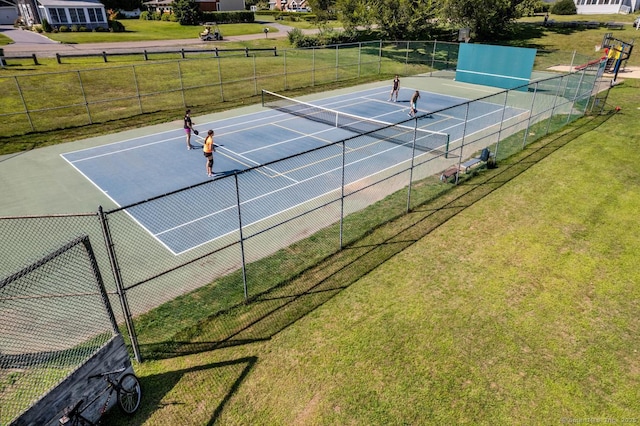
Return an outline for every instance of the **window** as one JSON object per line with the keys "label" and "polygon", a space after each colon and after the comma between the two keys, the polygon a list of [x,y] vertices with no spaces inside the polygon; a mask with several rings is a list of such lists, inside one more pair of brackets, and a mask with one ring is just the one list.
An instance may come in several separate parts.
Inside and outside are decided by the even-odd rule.
{"label": "window", "polygon": [[88,8],[87,10],[89,18],[89,22],[105,22],[104,16],[101,8]]}
{"label": "window", "polygon": [[80,8],[69,8],[69,13],[71,18],[71,22],[74,23],[83,23],[87,22],[84,12],[84,9]]}
{"label": "window", "polygon": [[66,13],[64,8],[49,8],[48,10],[51,18],[52,24],[63,24],[68,22],[67,19]]}

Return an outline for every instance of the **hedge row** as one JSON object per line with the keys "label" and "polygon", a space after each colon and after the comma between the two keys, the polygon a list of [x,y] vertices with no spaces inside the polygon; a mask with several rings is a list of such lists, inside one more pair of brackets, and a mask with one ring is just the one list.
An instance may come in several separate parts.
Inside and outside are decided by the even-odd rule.
{"label": "hedge row", "polygon": [[233,11],[229,12],[202,12],[201,16],[203,21],[207,22],[224,23],[253,23],[255,19],[254,13],[250,11]]}

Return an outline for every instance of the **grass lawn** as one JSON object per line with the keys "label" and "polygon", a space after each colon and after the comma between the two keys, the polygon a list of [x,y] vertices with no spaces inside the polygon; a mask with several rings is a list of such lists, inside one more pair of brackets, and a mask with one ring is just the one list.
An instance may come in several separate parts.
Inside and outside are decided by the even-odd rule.
{"label": "grass lawn", "polygon": [[[77,32],[55,33],[47,33],[48,38],[65,43],[86,43],[109,42],[140,41],[145,40],[168,40],[197,38],[199,34],[205,28],[202,26],[183,26],[176,22],[138,20],[134,19],[120,21],[125,27],[125,31],[120,33],[98,32]],[[249,23],[245,24],[220,24],[219,28],[223,36],[233,36],[247,34],[255,34],[262,33],[264,26],[257,23]],[[278,31],[271,27],[270,31]]]}
{"label": "grass lawn", "polygon": [[0,46],[7,45],[13,42],[12,41],[12,40],[6,36],[2,34],[0,34]]}
{"label": "grass lawn", "polygon": [[[200,318],[196,329],[181,330],[172,317],[154,319],[178,329],[172,340],[187,351],[134,365],[144,390],[141,410],[131,419],[120,418],[115,409],[106,424],[126,425],[213,424],[299,425],[556,424],[585,419],[639,420],[637,397],[640,393],[637,340],[640,329],[640,273],[636,265],[640,242],[637,213],[640,209],[640,174],[636,163],[640,116],[637,99],[640,81],[628,80],[611,90],[607,111],[619,104],[621,113],[584,118],[531,145],[511,159],[453,188],[441,197],[377,229],[347,249],[321,262],[298,279],[308,286],[291,283],[235,312],[238,318]],[[543,31],[539,37],[520,41],[545,46],[548,41],[567,50],[591,43],[567,34]],[[243,316],[259,318],[214,351],[210,349],[226,324]],[[195,309],[178,301],[170,307],[187,316]],[[272,303],[284,301],[282,309],[271,310]],[[78,136],[71,131],[59,141]]]}
{"label": "grass lawn", "polygon": [[[601,46],[605,33],[611,33],[614,38],[630,43],[637,39],[639,33],[632,25],[635,15],[571,15],[567,16],[557,15],[552,15],[549,17],[557,22],[578,21],[596,21],[601,23],[612,22],[623,22],[625,27],[621,30],[612,30],[605,27],[593,28],[586,28],[578,27],[570,28],[558,26],[526,25],[516,27],[514,39],[508,42],[511,46],[532,47],[549,51],[561,51],[574,50],[580,55],[591,56],[596,54],[595,46]],[[640,66],[640,55],[633,51],[626,65],[633,66]],[[544,17],[527,17],[518,22],[541,23]]]}
{"label": "grass lawn", "polygon": [[[576,419],[638,419],[636,396],[640,393],[636,341],[640,328],[637,253],[640,248],[640,232],[637,223],[640,195],[635,138],[640,130],[640,110],[637,105],[638,81],[626,81],[612,90],[607,110],[622,105],[621,113],[584,118],[526,148],[523,152],[459,186],[446,195],[381,228],[319,265],[309,274],[327,275],[310,291],[296,292],[294,288],[282,288],[278,297],[290,300],[280,312],[268,311],[276,296],[256,301],[242,310],[262,312],[261,318],[233,337],[223,349],[207,350],[208,337],[226,326],[224,318],[202,319],[197,331],[179,333],[181,344],[188,348],[187,335],[196,348],[185,355],[147,361],[135,367],[145,389],[143,408],[128,424],[223,424],[316,425],[487,424],[558,424]],[[113,424],[127,424],[126,419],[112,418]]]}

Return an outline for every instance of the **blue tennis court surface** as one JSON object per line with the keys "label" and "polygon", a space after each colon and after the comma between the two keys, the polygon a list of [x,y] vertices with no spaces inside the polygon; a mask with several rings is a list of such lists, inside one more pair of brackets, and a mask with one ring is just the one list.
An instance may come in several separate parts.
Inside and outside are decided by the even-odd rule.
{"label": "blue tennis court surface", "polygon": [[[205,160],[201,149],[187,150],[184,129],[173,130],[120,141],[98,147],[62,154],[66,160],[119,206],[125,206],[212,179],[206,176]],[[355,136],[351,131],[273,110],[267,110],[251,114],[207,123],[194,120],[200,136],[192,135],[192,143],[200,148],[207,129],[215,130],[215,143],[219,146],[215,154],[214,172],[219,176],[230,174]],[[174,254],[179,254],[238,230],[238,212],[231,208],[237,202],[232,178],[215,181],[215,193],[211,193],[211,185],[203,185],[196,189],[203,192],[197,205],[182,203],[178,197],[167,198],[172,205],[154,203],[143,208],[131,207],[126,211],[156,239]],[[243,226],[255,223],[335,190],[341,186],[342,148],[336,145],[335,149],[321,150],[326,159],[306,155],[251,174],[251,193],[241,194]],[[390,123],[396,123],[407,119],[410,97],[415,89],[401,88],[399,102],[388,102],[389,90],[386,86],[318,100],[312,104],[338,111]],[[358,147],[351,146],[347,155],[348,183],[363,179],[372,174],[372,163],[377,172],[411,159],[412,147],[377,139],[363,140]],[[469,135],[476,126],[478,131],[501,120],[526,112],[496,104],[478,102],[467,118],[466,131]],[[418,122],[420,127],[428,131],[449,133],[451,143],[461,138],[465,125],[465,114],[432,114]],[[446,108],[464,103],[466,99],[424,92],[417,106],[422,113]]]}

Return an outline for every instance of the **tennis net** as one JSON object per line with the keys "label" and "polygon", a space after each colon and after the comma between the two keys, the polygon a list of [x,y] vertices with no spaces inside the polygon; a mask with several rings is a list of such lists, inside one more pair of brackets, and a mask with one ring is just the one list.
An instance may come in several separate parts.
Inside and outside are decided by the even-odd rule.
{"label": "tennis net", "polygon": [[450,134],[388,123],[372,119],[357,116],[318,106],[283,96],[263,89],[262,94],[262,102],[263,106],[321,123],[348,130],[359,135],[370,136],[377,139],[412,148],[415,139],[415,149],[426,152],[444,149],[447,153]]}

